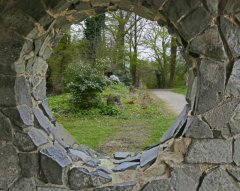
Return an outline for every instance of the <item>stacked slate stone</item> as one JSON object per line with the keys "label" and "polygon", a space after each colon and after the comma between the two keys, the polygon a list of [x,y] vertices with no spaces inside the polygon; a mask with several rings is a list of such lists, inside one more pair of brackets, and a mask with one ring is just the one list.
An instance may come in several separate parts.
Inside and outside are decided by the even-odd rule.
{"label": "stacked slate stone", "polygon": [[[239,103],[240,83],[240,5],[239,0],[140,0],[49,0],[13,1],[1,0],[0,5],[0,171],[0,190],[48,191],[87,190],[106,191],[137,190],[151,191],[155,190],[168,191],[185,191],[240,190],[240,107]],[[147,149],[140,154],[123,159],[119,164],[83,146],[77,145],[74,140],[55,120],[47,104],[45,75],[48,67],[47,63],[53,48],[72,23],[79,22],[92,15],[118,9],[132,11],[148,19],[157,21],[161,25],[167,26],[170,32],[174,34],[184,49],[188,64],[192,66],[189,71],[189,86],[187,96],[188,104],[175,123],[162,138],[160,144]],[[119,171],[119,165],[123,165],[126,171]],[[130,161],[133,168],[125,168]]]}

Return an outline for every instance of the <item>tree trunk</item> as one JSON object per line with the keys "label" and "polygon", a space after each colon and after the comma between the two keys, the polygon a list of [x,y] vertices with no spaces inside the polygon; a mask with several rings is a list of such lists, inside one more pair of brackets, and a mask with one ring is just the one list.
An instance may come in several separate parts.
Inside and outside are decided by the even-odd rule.
{"label": "tree trunk", "polygon": [[169,87],[172,87],[174,82],[176,68],[176,64],[177,50],[177,42],[175,37],[172,37],[171,40],[171,54],[170,69],[169,85]]}

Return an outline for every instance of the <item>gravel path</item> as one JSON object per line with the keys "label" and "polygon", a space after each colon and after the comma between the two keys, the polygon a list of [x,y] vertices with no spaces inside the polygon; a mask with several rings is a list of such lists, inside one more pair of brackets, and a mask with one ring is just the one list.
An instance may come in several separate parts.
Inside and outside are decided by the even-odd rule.
{"label": "gravel path", "polygon": [[184,95],[177,93],[172,92],[171,90],[165,89],[157,89],[155,90],[149,90],[153,93],[158,97],[167,103],[168,106],[169,104],[169,108],[177,114],[179,114],[182,110],[187,102],[186,103],[185,97]]}

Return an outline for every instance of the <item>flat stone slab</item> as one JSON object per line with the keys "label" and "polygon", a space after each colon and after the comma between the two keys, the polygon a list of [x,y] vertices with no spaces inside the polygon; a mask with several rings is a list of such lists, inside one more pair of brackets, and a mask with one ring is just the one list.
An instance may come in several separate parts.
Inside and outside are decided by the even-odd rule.
{"label": "flat stone slab", "polygon": [[189,150],[185,158],[186,162],[189,163],[208,163],[213,164],[230,163],[233,161],[232,156],[232,140],[214,139],[204,139],[202,140],[193,140],[192,144],[190,145]]}
{"label": "flat stone slab", "polygon": [[120,164],[126,162],[140,162],[141,154],[138,154],[138,155],[124,159],[120,160],[116,160],[112,163],[116,164]]}
{"label": "flat stone slab", "polygon": [[117,152],[115,153],[114,154],[114,158],[118,160],[125,159],[131,154],[128,152]]}
{"label": "flat stone slab", "polygon": [[154,147],[148,150],[144,151],[143,152],[140,159],[140,166],[142,167],[152,162],[157,158],[159,151],[159,146],[155,147]]}
{"label": "flat stone slab", "polygon": [[130,169],[136,169],[136,167],[141,163],[137,162],[127,162],[123,163],[113,168],[112,171],[116,172],[119,171],[124,171]]}

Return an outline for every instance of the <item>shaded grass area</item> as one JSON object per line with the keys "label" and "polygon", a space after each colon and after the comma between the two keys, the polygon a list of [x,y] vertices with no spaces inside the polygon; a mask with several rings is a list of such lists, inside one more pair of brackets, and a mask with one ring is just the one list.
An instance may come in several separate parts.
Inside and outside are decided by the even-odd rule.
{"label": "shaded grass area", "polygon": [[[166,104],[154,96],[143,90],[139,90],[133,94],[129,94],[127,87],[120,85],[112,85],[103,92],[103,102],[106,102],[106,97],[110,94],[117,93],[121,95],[123,104],[122,106],[117,108],[113,107],[109,107],[103,104],[101,108],[98,108],[86,110],[81,110],[73,106],[69,100],[71,95],[67,94],[56,96],[49,96],[49,103],[52,108],[55,115],[59,122],[77,139],[78,143],[87,145],[96,150],[109,150],[105,152],[112,152],[109,149],[104,147],[108,142],[111,144],[117,144],[129,142],[131,149],[131,151],[140,150],[147,146],[157,143],[161,137],[176,119],[176,115],[167,110]],[[121,139],[118,137],[121,133]],[[136,141],[136,145],[132,143]]]}
{"label": "shaded grass area", "polygon": [[185,95],[187,94],[187,87],[185,86],[180,86],[172,88],[172,91],[176,93],[179,93]]}

